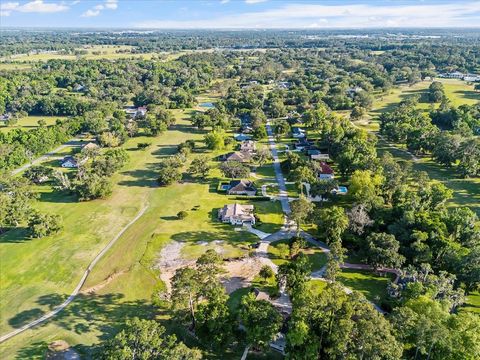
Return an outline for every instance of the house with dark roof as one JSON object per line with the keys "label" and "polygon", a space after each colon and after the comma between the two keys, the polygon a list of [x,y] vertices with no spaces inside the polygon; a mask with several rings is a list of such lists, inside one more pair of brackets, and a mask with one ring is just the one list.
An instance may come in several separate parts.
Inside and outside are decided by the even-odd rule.
{"label": "house with dark roof", "polygon": [[224,161],[236,161],[244,163],[249,162],[252,160],[252,153],[249,152],[237,151],[226,155],[224,159],[226,160]]}
{"label": "house with dark roof", "polygon": [[72,156],[65,156],[61,161],[61,166],[64,168],[78,168],[79,164],[79,162]]}
{"label": "house with dark roof", "polygon": [[325,162],[321,161],[319,164],[318,178],[324,180],[330,180],[334,178],[334,172],[332,168]]}
{"label": "house with dark roof", "polygon": [[227,190],[227,194],[232,195],[240,195],[255,196],[257,191],[257,188],[255,187],[253,182],[248,180],[232,180],[229,185],[229,189]]}

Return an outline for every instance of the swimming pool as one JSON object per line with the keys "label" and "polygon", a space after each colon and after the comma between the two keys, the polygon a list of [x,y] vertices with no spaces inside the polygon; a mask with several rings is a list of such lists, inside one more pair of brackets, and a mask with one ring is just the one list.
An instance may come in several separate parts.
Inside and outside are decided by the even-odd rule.
{"label": "swimming pool", "polygon": [[203,108],[207,108],[208,109],[213,108],[216,106],[211,102],[203,102],[205,103],[200,103],[199,106]]}
{"label": "swimming pool", "polygon": [[347,187],[343,186],[338,186],[337,188],[332,190],[331,193],[335,195],[343,195],[347,194],[348,190]]}
{"label": "swimming pool", "polygon": [[229,191],[228,190],[230,189],[230,185],[228,184],[223,184],[225,185],[221,185],[221,190]]}

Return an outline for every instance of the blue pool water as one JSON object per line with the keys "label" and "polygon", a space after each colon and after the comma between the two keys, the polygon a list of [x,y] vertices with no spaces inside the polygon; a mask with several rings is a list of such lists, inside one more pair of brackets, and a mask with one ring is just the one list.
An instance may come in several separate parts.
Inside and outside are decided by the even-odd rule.
{"label": "blue pool water", "polygon": [[224,185],[223,186],[222,184],[221,189],[226,191],[229,190],[230,186],[231,185],[226,184]]}
{"label": "blue pool water", "polygon": [[200,103],[199,106],[203,108],[207,108],[208,109],[213,108],[216,106],[213,103],[209,102],[203,102],[205,103]]}
{"label": "blue pool water", "polygon": [[347,191],[347,187],[343,186],[338,186],[337,193],[346,194],[348,190]]}

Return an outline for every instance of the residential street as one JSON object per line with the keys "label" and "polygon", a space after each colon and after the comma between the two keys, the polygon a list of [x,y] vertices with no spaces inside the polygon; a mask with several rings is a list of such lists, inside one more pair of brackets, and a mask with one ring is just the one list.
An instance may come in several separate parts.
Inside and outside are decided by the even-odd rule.
{"label": "residential street", "polygon": [[280,163],[278,156],[277,149],[273,133],[270,123],[269,119],[266,126],[268,137],[269,144],[270,148],[273,158],[273,162],[276,178],[278,184],[279,190],[279,200],[280,200],[283,212],[287,215],[291,213],[288,197],[285,181],[283,175],[281,168]]}

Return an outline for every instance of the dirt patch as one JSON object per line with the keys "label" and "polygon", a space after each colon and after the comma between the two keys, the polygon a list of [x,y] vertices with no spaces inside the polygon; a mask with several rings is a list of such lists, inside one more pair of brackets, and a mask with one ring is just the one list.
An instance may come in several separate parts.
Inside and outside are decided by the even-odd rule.
{"label": "dirt patch", "polygon": [[229,294],[238,289],[250,286],[252,281],[255,276],[257,276],[261,268],[264,264],[259,258],[255,257],[250,257],[239,260],[225,262],[224,265],[226,272],[225,276],[222,279],[222,283],[226,289]]}
{"label": "dirt patch", "polygon": [[168,293],[172,292],[171,291],[171,280],[175,273],[177,269],[187,266],[192,265],[196,260],[187,260],[181,257],[181,249],[185,246],[185,243],[176,241],[172,241],[164,247],[162,249],[160,252],[159,259],[155,267],[160,270],[160,276],[161,280],[165,283]]}
{"label": "dirt patch", "polygon": [[124,269],[123,271],[117,272],[109,275],[105,280],[98,284],[86,289],[81,291],[81,293],[87,294],[91,294],[96,292],[100,290],[110,283],[110,282],[127,272]]}

